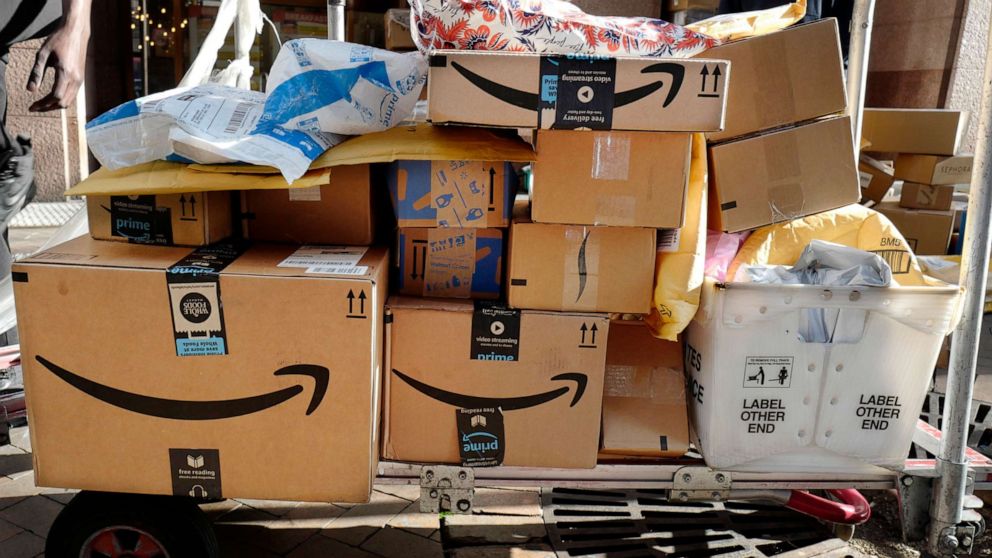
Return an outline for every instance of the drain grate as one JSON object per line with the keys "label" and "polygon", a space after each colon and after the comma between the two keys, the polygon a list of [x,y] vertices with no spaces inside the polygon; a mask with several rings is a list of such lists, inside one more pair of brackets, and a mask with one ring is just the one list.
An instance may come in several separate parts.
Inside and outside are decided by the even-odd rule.
{"label": "drain grate", "polygon": [[542,491],[544,518],[552,545],[560,558],[583,557],[633,558],[659,556],[693,558],[722,557],[726,558],[747,557],[769,557],[820,543],[833,537],[830,530],[816,520],[779,506],[742,502],[710,503],[683,503],[666,501],[668,492],[664,490],[621,490],[611,491],[556,488]]}
{"label": "drain grate", "polygon": [[[992,458],[992,403],[973,399],[971,411],[972,415],[969,423],[968,440],[968,446],[987,456]],[[930,391],[925,399],[920,418],[936,428],[941,429],[945,398],[944,394]],[[931,459],[935,456],[915,443],[911,449],[909,457],[917,459]]]}

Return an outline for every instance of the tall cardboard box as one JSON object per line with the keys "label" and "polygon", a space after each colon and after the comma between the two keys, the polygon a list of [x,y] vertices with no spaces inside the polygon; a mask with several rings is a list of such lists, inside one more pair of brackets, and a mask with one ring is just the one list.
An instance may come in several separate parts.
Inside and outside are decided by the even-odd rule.
{"label": "tall cardboard box", "polygon": [[[199,249],[148,247],[78,238],[16,264],[13,272],[36,478],[40,486],[199,497],[362,502],[368,499],[377,463],[377,431],[383,314],[388,261],[385,249],[358,249],[351,254],[352,275],[323,275],[320,252],[298,252],[294,246],[219,244]],[[343,254],[331,254],[331,260],[347,267]]]}
{"label": "tall cardboard box", "polygon": [[508,303],[515,308],[563,311],[584,311],[644,314],[650,311],[655,267],[656,230],[647,228],[579,226],[535,223],[522,219],[514,222],[510,230]]}
{"label": "tall cardboard box", "polygon": [[721,60],[697,59],[657,59],[645,57],[604,57],[442,50],[431,53],[428,84],[428,119],[435,123],[462,124],[515,128],[668,131],[720,131],[723,127],[723,117],[730,64]]}
{"label": "tall cardboard box", "polygon": [[375,232],[370,164],[332,167],[329,184],[305,188],[246,190],[242,192],[243,226],[245,237],[258,241],[312,244],[371,245]]}
{"label": "tall cardboard box", "polygon": [[532,218],[537,222],[549,223],[667,228],[680,228],[683,224],[685,199],[688,182],[691,134],[643,132],[594,132],[559,130],[547,130],[537,134],[537,156],[533,166]]}
{"label": "tall cardboard box", "polygon": [[973,155],[964,155],[949,157],[930,155],[899,154],[895,162],[895,177],[903,180],[922,184],[939,185],[970,184],[973,161]]}
{"label": "tall cardboard box", "polygon": [[685,384],[683,371],[681,343],[661,340],[654,337],[641,321],[611,321],[608,339],[603,407],[603,420],[602,453],[626,456],[665,457],[680,457],[688,451],[689,439]]}
{"label": "tall cardboard box", "polygon": [[894,182],[893,172],[892,168],[866,155],[862,154],[860,157],[858,166],[861,190],[861,199],[862,203],[869,201],[876,203],[880,203],[890,190]]}
{"label": "tall cardboard box", "polygon": [[595,466],[598,446],[605,360],[609,321],[605,315],[511,310],[491,303],[395,297],[389,300],[389,359],[387,364],[383,456],[388,459],[414,462],[541,467],[590,468]]}
{"label": "tall cardboard box", "polygon": [[499,229],[420,228],[404,228],[399,230],[398,245],[398,291],[403,294],[431,297],[488,299],[497,298],[501,295],[504,257],[504,231]]}
{"label": "tall cardboard box", "polygon": [[231,235],[233,217],[230,191],[121,196],[87,196],[87,213],[90,232],[92,238],[142,244],[150,244],[172,246],[200,246],[223,240]]}
{"label": "tall cardboard box", "polygon": [[516,174],[510,162],[458,161],[400,160],[388,166],[387,181],[399,227],[443,227],[476,228],[505,227],[509,225],[517,183]]}
{"label": "tall cardboard box", "polygon": [[952,156],[957,153],[964,133],[967,129],[969,112],[944,109],[918,109],[866,108],[863,113],[862,136],[872,144],[865,149],[872,152],[888,152]]}
{"label": "tall cardboard box", "polygon": [[790,27],[777,32],[727,43],[708,50],[703,54],[707,58],[730,60],[734,78],[728,83],[727,106],[724,130],[707,133],[707,140],[715,142],[844,111],[847,103],[843,63],[836,19],[830,18],[812,23]]}
{"label": "tall cardboard box", "polygon": [[921,184],[910,182],[904,182],[902,187],[899,205],[905,208],[939,210],[947,210],[951,209],[954,187],[953,185],[937,185]]}
{"label": "tall cardboard box", "polygon": [[838,117],[775,131],[761,135],[714,145],[709,150],[711,168],[709,222],[709,228],[726,232],[740,232],[829,210],[858,202],[860,198],[859,177],[854,156],[849,117]]}
{"label": "tall cardboard box", "polygon": [[945,255],[948,251],[948,247],[954,226],[955,212],[951,210],[937,211],[908,209],[901,207],[895,202],[883,202],[873,208],[887,217],[903,235],[913,252],[918,255]]}

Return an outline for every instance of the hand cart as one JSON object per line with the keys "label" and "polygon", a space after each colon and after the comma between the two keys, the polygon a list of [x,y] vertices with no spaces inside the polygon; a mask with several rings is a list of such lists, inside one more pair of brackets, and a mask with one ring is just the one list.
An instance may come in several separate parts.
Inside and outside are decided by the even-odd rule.
{"label": "hand cart", "polygon": [[[920,420],[913,441],[936,458],[906,460],[904,470],[850,474],[726,472],[709,469],[699,457],[634,464],[602,464],[591,470],[511,468],[507,467],[476,469],[448,466],[381,462],[377,471],[379,483],[421,485],[422,512],[470,512],[474,488],[490,486],[540,486],[586,488],[648,488],[667,491],[670,499],[679,501],[770,500],[786,504],[795,491],[846,489],[896,489],[900,495],[903,533],[906,540],[928,539],[929,550],[936,555],[970,553],[975,539],[984,528],[974,490],[992,490],[992,460],[967,447],[980,322],[984,303],[992,218],[992,39],[988,44],[981,115],[964,244],[961,287],[964,293],[962,317],[953,338],[942,430]],[[194,500],[174,497],[82,492],[63,510],[49,534],[48,556],[155,556],[210,557],[218,555],[217,543],[208,521]],[[860,137],[874,0],[854,0],[848,83],[854,138]],[[330,39],[344,38],[344,0],[327,0]]]}

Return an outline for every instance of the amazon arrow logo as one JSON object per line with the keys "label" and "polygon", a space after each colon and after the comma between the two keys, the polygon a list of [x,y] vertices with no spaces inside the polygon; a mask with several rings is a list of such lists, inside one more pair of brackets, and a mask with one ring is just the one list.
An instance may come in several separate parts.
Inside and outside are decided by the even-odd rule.
{"label": "amazon arrow logo", "polygon": [[[535,112],[539,110],[539,95],[500,84],[473,72],[457,62],[452,62],[452,67],[468,81],[492,96],[514,106]],[[685,67],[679,63],[664,62],[651,65],[642,69],[641,74],[652,74],[656,73],[667,74],[672,77],[672,84],[661,107],[668,107],[675,98],[680,90],[684,79]],[[665,83],[659,81],[654,82],[631,90],[615,93],[614,100],[614,107],[620,107],[637,101],[663,88]]]}
{"label": "amazon arrow logo", "polygon": [[[92,397],[119,408],[145,415],[176,420],[214,420],[235,417],[255,413],[278,405],[305,391],[304,387],[298,384],[287,388],[256,396],[236,399],[207,401],[173,400],[132,393],[98,383],[80,376],[55,364],[40,356],[36,356],[36,360],[65,382]],[[314,378],[314,390],[305,415],[311,415],[321,403],[326,393],[329,382],[329,370],[325,367],[308,364],[298,364],[284,367],[274,372],[275,376],[299,375]]]}
{"label": "amazon arrow logo", "polygon": [[[499,408],[504,411],[520,410],[537,406],[551,401],[569,392],[570,386],[563,387],[538,394],[519,397],[501,398],[483,397],[460,394],[441,389],[416,380],[393,368],[392,373],[418,391],[436,400],[458,408],[468,409],[491,408]],[[575,389],[569,407],[573,407],[582,399],[587,383],[587,375],[579,373],[564,373],[552,377],[551,381],[571,381],[575,383]]]}

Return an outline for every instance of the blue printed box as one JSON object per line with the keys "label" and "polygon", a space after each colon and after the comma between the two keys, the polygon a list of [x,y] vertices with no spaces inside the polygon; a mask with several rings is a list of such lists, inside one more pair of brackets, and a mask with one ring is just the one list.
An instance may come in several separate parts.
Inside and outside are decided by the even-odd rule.
{"label": "blue printed box", "polygon": [[398,253],[399,265],[399,292],[411,295],[433,297],[487,299],[498,298],[501,292],[504,263],[504,234],[502,229],[406,228],[399,231]]}
{"label": "blue printed box", "polygon": [[509,226],[518,179],[512,165],[506,162],[456,161],[399,161],[389,164],[387,181],[399,227],[499,228]]}

